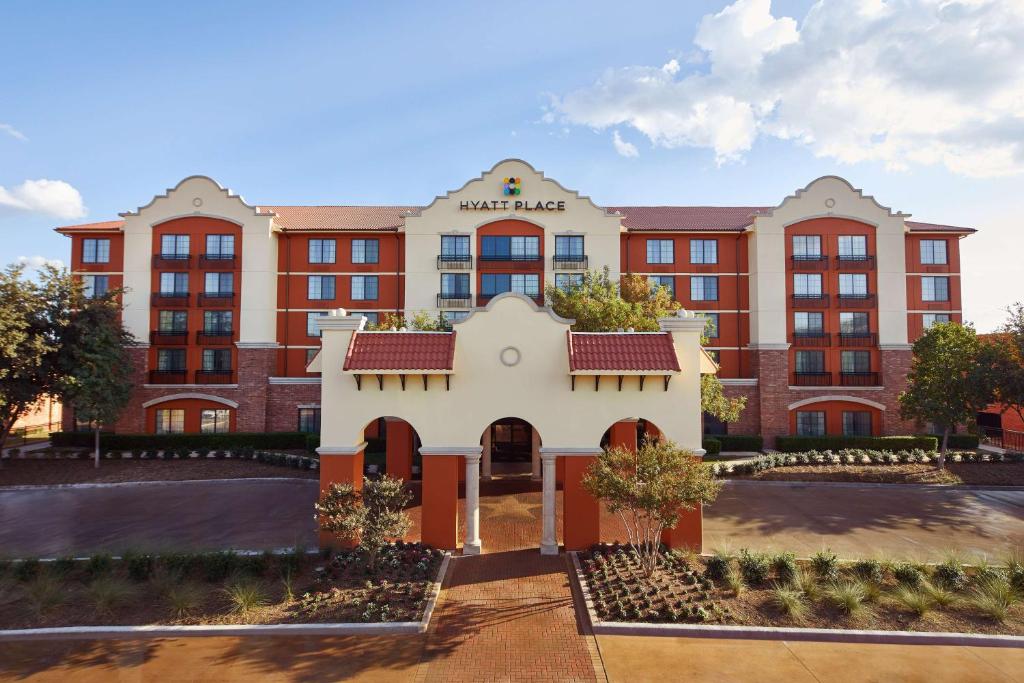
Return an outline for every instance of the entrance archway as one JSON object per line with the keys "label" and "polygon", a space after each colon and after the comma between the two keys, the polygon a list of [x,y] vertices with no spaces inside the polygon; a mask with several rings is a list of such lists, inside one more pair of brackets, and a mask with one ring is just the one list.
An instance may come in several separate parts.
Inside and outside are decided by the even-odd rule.
{"label": "entrance archway", "polygon": [[[529,421],[515,417],[505,417],[494,421],[485,428],[481,437],[481,458],[479,496],[479,533],[485,552],[506,552],[537,547],[541,538],[542,508],[540,473],[540,448],[542,441],[540,433]],[[537,477],[532,476],[536,469]]]}
{"label": "entrance archway", "polygon": [[542,443],[539,432],[528,421],[514,417],[506,417],[494,421],[485,429],[481,439],[482,454],[481,463],[481,479],[486,482],[493,477],[524,476],[528,475],[536,480],[540,480],[540,450]]}

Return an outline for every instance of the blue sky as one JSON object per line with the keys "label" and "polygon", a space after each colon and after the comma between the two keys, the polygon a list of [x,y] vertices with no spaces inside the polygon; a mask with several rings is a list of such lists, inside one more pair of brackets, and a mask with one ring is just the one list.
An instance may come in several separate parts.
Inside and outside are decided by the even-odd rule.
{"label": "blue sky", "polygon": [[1024,297],[1021,228],[1024,118],[1024,49],[1005,37],[1024,27],[1019,3],[982,0],[954,11],[926,0],[848,2],[840,10],[807,2],[520,2],[507,8],[498,3],[211,3],[47,2],[6,2],[0,30],[0,261],[68,259],[68,243],[50,229],[56,225],[116,218],[117,213],[143,204],[188,174],[209,174],[253,203],[425,203],[506,157],[520,157],[601,204],[773,204],[819,175],[837,173],[889,205],[924,220],[974,226],[982,232],[964,242],[965,315],[985,331],[999,324],[1002,307]]}

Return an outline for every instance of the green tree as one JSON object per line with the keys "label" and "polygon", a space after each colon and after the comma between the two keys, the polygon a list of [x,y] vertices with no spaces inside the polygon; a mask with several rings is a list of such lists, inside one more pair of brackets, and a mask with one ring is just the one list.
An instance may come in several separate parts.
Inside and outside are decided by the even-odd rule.
{"label": "green tree", "polygon": [[604,502],[610,512],[619,516],[626,529],[630,545],[638,554],[647,577],[653,575],[658,566],[660,541],[663,529],[675,527],[683,510],[694,510],[698,505],[713,503],[722,485],[714,479],[710,468],[689,452],[668,441],[651,442],[645,441],[634,451],[622,448],[613,448],[599,455],[583,477],[582,485],[594,497]]}
{"label": "green tree", "polygon": [[[581,284],[563,289],[550,284],[546,289],[547,301],[556,314],[576,321],[571,328],[575,331],[586,332],[612,331],[631,329],[641,332],[660,330],[658,319],[674,315],[681,307],[664,286],[652,287],[650,280],[644,276],[626,275],[618,283],[611,278],[609,270],[606,266],[602,271],[585,272]],[[728,398],[717,375],[707,374],[701,376],[701,391],[702,411],[724,422],[736,422],[746,405],[746,397]],[[707,343],[706,335],[702,340],[702,345]]]}
{"label": "green tree", "polygon": [[933,326],[913,344],[913,362],[907,377],[909,388],[898,397],[901,417],[922,422],[930,422],[943,431],[938,461],[940,469],[944,469],[949,435],[958,424],[971,424],[978,411],[984,409],[994,398],[991,356],[983,351],[974,329],[967,325],[946,323]]}
{"label": "green tree", "polygon": [[412,521],[403,510],[413,496],[404,488],[402,480],[385,475],[375,480],[364,477],[361,492],[348,483],[333,484],[315,505],[318,520],[321,528],[347,541],[356,542],[367,556],[369,570],[375,574],[377,567],[377,559],[381,550],[388,541],[401,538],[411,529]]}
{"label": "green tree", "polygon": [[999,406],[1002,413],[1009,411],[1016,413],[1020,419],[1024,422],[1024,306],[1019,301],[1007,308],[1008,318],[998,333],[990,337],[985,343],[993,357],[997,367],[993,374],[995,381],[995,401]]}
{"label": "green tree", "polygon": [[441,315],[435,317],[424,311],[420,311],[413,314],[412,318],[407,318],[401,314],[390,312],[383,313],[379,318],[377,323],[368,324],[366,329],[377,331],[399,330],[403,328],[415,331],[443,331],[449,328]]}

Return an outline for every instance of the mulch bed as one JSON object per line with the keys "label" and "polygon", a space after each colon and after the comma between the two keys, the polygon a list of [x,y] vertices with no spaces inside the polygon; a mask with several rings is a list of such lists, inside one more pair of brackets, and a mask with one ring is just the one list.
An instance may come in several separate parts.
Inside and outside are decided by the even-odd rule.
{"label": "mulch bed", "polygon": [[[813,572],[805,561],[800,563],[818,595],[803,594],[807,613],[799,619],[789,616],[773,602],[773,589],[777,582],[773,576],[759,585],[745,587],[738,596],[722,581],[712,581],[705,576],[708,558],[676,554],[651,578],[645,577],[638,562],[628,549],[605,546],[579,554],[581,568],[599,619],[608,622],[710,624],[779,627],[921,631],[1024,635],[1024,602],[1018,601],[1004,622],[999,623],[985,616],[971,605],[972,587],[955,592],[957,602],[947,607],[933,607],[921,617],[897,601],[893,595],[899,586],[889,571],[875,586],[875,597],[864,602],[863,610],[850,616],[837,607],[827,595],[834,582],[814,579]],[[840,569],[838,581],[855,581],[858,577],[849,565]]]}
{"label": "mulch bed", "polygon": [[[356,551],[342,552],[328,559],[300,554],[277,556],[234,556],[228,553],[201,555],[174,555],[152,558],[148,575],[137,574],[140,560],[112,561],[101,556],[89,562],[38,563],[32,572],[18,569],[17,562],[0,569],[0,629],[151,624],[179,625],[396,622],[420,620],[444,555],[415,542],[390,546],[383,552],[378,573],[368,573],[364,556]],[[245,609],[230,595],[233,590],[258,597]]]}
{"label": "mulch bed", "polygon": [[92,460],[52,459],[16,459],[4,460],[0,468],[0,486],[73,484],[78,483],[103,483],[273,477],[318,479],[319,472],[237,459],[202,459],[194,458],[187,460],[137,459],[126,460],[102,459],[99,469],[94,468]]}
{"label": "mulch bed", "polygon": [[935,465],[922,463],[907,463],[890,465],[791,465],[763,471],[750,476],[730,476],[729,478],[778,481],[819,482],[894,483],[1005,486],[1024,486],[1024,463],[948,463],[945,473],[939,471]]}

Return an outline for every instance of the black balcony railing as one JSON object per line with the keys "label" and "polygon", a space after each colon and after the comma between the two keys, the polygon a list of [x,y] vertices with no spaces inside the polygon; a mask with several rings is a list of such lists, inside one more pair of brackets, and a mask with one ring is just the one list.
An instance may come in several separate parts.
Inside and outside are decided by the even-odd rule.
{"label": "black balcony railing", "polygon": [[234,305],[235,292],[218,292],[216,293],[200,293],[198,296],[198,305],[202,307],[229,307]]}
{"label": "black balcony railing", "polygon": [[233,331],[230,329],[213,329],[209,330],[204,330],[196,332],[196,343],[202,345],[222,345],[231,343],[233,336]]}
{"label": "black balcony railing", "polygon": [[468,292],[461,292],[459,293],[439,293],[437,296],[437,308],[468,308],[472,307],[472,295]]}
{"label": "black balcony railing", "polygon": [[233,254],[202,254],[199,259],[199,268],[233,268],[237,257]]}
{"label": "black balcony railing", "polygon": [[190,297],[188,292],[156,292],[151,295],[152,305],[164,308],[179,308],[188,307]]}
{"label": "black balcony railing", "polygon": [[877,335],[870,333],[841,333],[837,335],[837,344],[842,347],[870,347],[877,345]]}
{"label": "black balcony railing", "polygon": [[197,370],[195,373],[195,384],[229,384],[233,383],[233,373],[231,369],[223,370]]}
{"label": "black balcony railing", "polygon": [[791,257],[792,270],[807,271],[826,270],[828,267],[828,255],[795,255]]}
{"label": "black balcony railing", "polygon": [[797,371],[793,377],[793,382],[794,386],[830,386],[832,383],[832,374],[828,372],[803,372]]}
{"label": "black balcony railing", "polygon": [[150,332],[150,342],[154,345],[183,345],[187,344],[188,330],[173,330],[169,331],[163,330],[156,330]]}
{"label": "black balcony railing", "polygon": [[840,372],[840,384],[843,386],[879,386],[878,378],[879,376],[877,372]]}
{"label": "black balcony railing", "polygon": [[184,369],[175,369],[173,370],[154,370],[149,372],[149,384],[183,384],[187,382],[188,372]]}
{"label": "black balcony railing", "polygon": [[830,346],[830,337],[827,333],[822,331],[808,332],[799,332],[794,332],[793,339],[793,346],[798,347],[807,347]]}
{"label": "black balcony railing", "polygon": [[847,294],[839,293],[837,301],[837,306],[841,308],[872,308],[875,304],[875,294]]}
{"label": "black balcony railing", "polygon": [[160,269],[181,270],[190,268],[191,257],[187,254],[161,253],[155,254],[152,258],[152,264],[155,269]]}
{"label": "black balcony railing", "polygon": [[838,255],[835,260],[835,268],[843,270],[873,270],[875,266],[875,257],[872,255]]}
{"label": "black balcony railing", "polygon": [[794,306],[798,308],[829,308],[829,295],[825,294],[794,294],[792,298]]}
{"label": "black balcony railing", "polygon": [[473,260],[471,255],[448,255],[442,254],[437,256],[437,266],[438,270],[472,270],[473,266]]}
{"label": "black balcony railing", "polygon": [[589,265],[588,256],[584,255],[556,255],[552,259],[552,270],[587,270]]}

